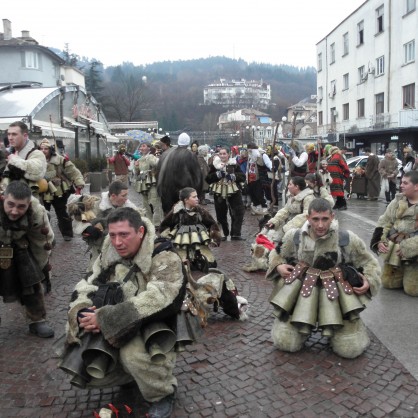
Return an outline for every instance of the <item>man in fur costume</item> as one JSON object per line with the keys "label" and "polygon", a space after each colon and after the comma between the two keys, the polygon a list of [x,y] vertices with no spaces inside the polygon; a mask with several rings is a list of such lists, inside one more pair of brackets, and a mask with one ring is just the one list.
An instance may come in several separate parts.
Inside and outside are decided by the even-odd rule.
{"label": "man in fur costume", "polygon": [[281,351],[296,352],[303,348],[305,342],[313,330],[321,328],[323,336],[328,336],[333,350],[337,355],[347,358],[354,358],[362,354],[370,342],[366,328],[359,316],[370,296],[376,294],[380,286],[380,268],[378,262],[367,249],[365,243],[356,235],[350,231],[339,231],[330,203],[319,197],[310,203],[307,220],[301,229],[293,229],[287,232],[283,239],[283,245],[270,253],[269,268],[265,278],[274,281],[274,287],[270,300],[275,308],[272,335],[274,345]]}
{"label": "man in fur costume", "polygon": [[[143,397],[152,404],[148,416],[153,417],[170,417],[174,404],[177,381],[173,374],[176,358],[174,350],[167,352],[164,359],[158,362],[152,360],[142,332],[147,325],[175,318],[181,307],[185,296],[186,281],[183,272],[181,259],[175,252],[163,248],[158,251],[154,248],[155,230],[150,221],[131,208],[118,208],[109,215],[108,220],[109,235],[105,240],[100,257],[95,261],[92,274],[78,283],[74,290],[68,312],[67,335],[67,343],[71,345],[78,344],[90,333],[100,334],[107,343],[119,349],[117,365],[112,371],[106,372],[103,378],[92,377],[86,384],[87,387],[104,387],[124,384],[134,379]],[[103,304],[95,307],[101,286],[107,284],[117,288],[113,304]]]}
{"label": "man in fur costume", "polygon": [[390,289],[403,287],[405,293],[411,296],[418,296],[418,171],[410,171],[402,176],[401,187],[402,193],[396,195],[394,200],[391,201],[383,215],[379,218],[377,227],[374,232],[370,246],[373,251],[384,256],[384,264],[382,278],[382,283],[383,287]]}
{"label": "man in fur costume", "polygon": [[47,166],[44,154],[38,150],[35,144],[28,136],[28,126],[20,120],[9,125],[8,130],[8,138],[10,146],[10,153],[7,158],[7,165],[2,176],[1,188],[4,190],[9,182],[15,180],[23,180],[30,186],[33,194],[38,198],[39,181],[44,178]]}
{"label": "man in fur costume", "polygon": [[306,220],[309,205],[315,197],[312,189],[308,187],[303,177],[294,176],[290,180],[288,186],[289,195],[284,207],[278,211],[274,217],[268,220],[266,224],[256,238],[255,242],[252,246],[251,252],[252,254],[251,263],[243,267],[243,271],[251,272],[261,270],[267,271],[268,265],[268,260],[269,254],[272,248],[281,241],[285,233],[292,228],[298,228],[302,226]]}
{"label": "man in fur costume", "polygon": [[161,200],[157,192],[157,185],[156,172],[159,158],[151,153],[151,144],[148,142],[142,142],[140,146],[141,158],[135,162],[134,168],[135,176],[136,176],[135,189],[141,196],[141,204],[145,211],[148,218],[153,221],[154,226],[158,227],[160,224],[163,217],[162,206]]}
{"label": "man in fur costume", "polygon": [[94,262],[100,253],[100,250],[107,232],[107,228],[106,219],[110,212],[120,207],[128,207],[137,209],[135,205],[128,199],[128,187],[126,184],[116,180],[110,184],[109,191],[102,193],[101,197],[90,195],[71,195],[68,200],[68,213],[73,219],[72,224],[75,233],[81,235],[88,245],[90,252],[90,261],[88,271],[91,271]]}
{"label": "man in fur costume", "polygon": [[[245,176],[237,163],[235,158],[230,158],[228,150],[222,147],[219,151],[217,157],[213,159],[213,163],[210,166],[210,171],[205,180],[210,184],[210,189],[214,195],[214,202],[217,221],[221,224],[224,235],[222,239],[227,240],[228,235],[231,235],[231,240],[245,240],[241,235],[241,231],[245,210],[239,185],[245,181]],[[231,225],[228,224],[228,211],[231,219]]]}
{"label": "man in fur costume", "polygon": [[157,187],[158,193],[161,199],[163,212],[167,214],[178,200],[179,191],[185,187],[191,187],[195,189],[199,196],[202,194],[203,180],[202,172],[196,155],[187,148],[190,144],[190,137],[185,132],[179,135],[177,148],[172,148],[161,155],[157,169],[158,175],[158,180]]}
{"label": "man in fur costume", "polygon": [[66,209],[67,201],[73,187],[75,187],[79,193],[85,184],[83,176],[74,164],[66,158],[56,153],[55,147],[46,138],[41,141],[39,147],[47,161],[47,168],[45,178],[48,182],[48,190],[40,195],[41,200],[48,211],[54,207],[58,221],[58,227],[65,241],[71,241],[73,234],[71,219],[68,214]]}
{"label": "man in fur costume", "polygon": [[27,321],[29,325],[29,331],[39,337],[45,338],[52,337],[54,333],[53,329],[45,322],[46,312],[44,298],[44,289],[42,284],[50,268],[48,261],[54,235],[45,209],[36,198],[32,196],[30,187],[23,182],[13,181],[7,187],[0,201],[0,240],[2,244],[0,250],[0,293],[5,303],[19,301],[25,308]]}

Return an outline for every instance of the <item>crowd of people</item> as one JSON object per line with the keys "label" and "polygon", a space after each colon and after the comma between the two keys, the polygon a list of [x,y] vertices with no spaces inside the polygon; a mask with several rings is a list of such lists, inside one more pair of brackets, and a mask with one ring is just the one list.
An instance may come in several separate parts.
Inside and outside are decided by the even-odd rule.
{"label": "crowd of people", "polygon": [[[120,385],[134,381],[145,399],[151,403],[149,417],[170,417],[174,405],[177,382],[173,373],[177,352],[184,350],[185,338],[178,338],[178,331],[186,329],[189,343],[196,341],[211,309],[217,310],[219,306],[232,318],[246,320],[245,309],[247,302],[239,293],[233,281],[224,274],[212,250],[228,241],[244,241],[249,238],[242,230],[246,209],[261,217],[260,230],[251,246],[251,262],[242,268],[247,271],[265,271],[267,280],[272,280],[272,293],[269,300],[273,308],[272,337],[274,345],[281,351],[295,352],[301,349],[312,332],[322,331],[336,355],[347,358],[359,357],[371,343],[360,315],[381,285],[387,289],[402,288],[409,295],[418,297],[418,182],[417,159],[411,148],[405,151],[405,163],[397,194],[398,163],[389,149],[381,161],[367,148],[368,161],[363,174],[367,180],[368,200],[376,200],[383,186],[388,206],[371,238],[369,251],[365,242],[353,232],[340,229],[334,211],[347,209],[347,184],[352,177],[342,150],[335,146],[292,141],[291,146],[260,148],[252,141],[242,148],[217,146],[213,153],[182,132],[175,147],[167,135],[154,144],[144,139],[135,154],[128,154],[123,144],[109,160],[117,177],[101,195],[81,193],[86,183],[79,170],[45,138],[38,145],[29,139],[28,127],[23,122],[14,122],[8,128],[8,144],[2,171],[0,210],[0,293],[5,303],[20,302],[24,309],[30,333],[42,338],[54,337],[54,329],[47,323],[44,293],[51,290],[49,259],[55,243],[49,211],[54,208],[62,238],[70,243],[75,234],[83,237],[90,254],[87,272],[68,297],[69,305],[61,368],[71,374],[73,385],[90,388]],[[117,355],[98,369],[88,362],[83,353],[99,342]],[[128,199],[130,181],[141,202],[138,207]],[[80,369],[70,370],[64,366],[68,358],[77,359]],[[383,272],[373,252],[383,257]],[[162,329],[164,338],[154,338]],[[133,177],[128,176],[133,160]],[[206,206],[214,203],[214,213]]]}

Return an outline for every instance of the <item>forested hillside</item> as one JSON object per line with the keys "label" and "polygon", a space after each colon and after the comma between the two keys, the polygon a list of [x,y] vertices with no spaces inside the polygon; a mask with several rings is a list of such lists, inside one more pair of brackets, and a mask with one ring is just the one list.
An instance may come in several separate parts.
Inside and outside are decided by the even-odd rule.
{"label": "forested hillside", "polygon": [[[203,106],[203,90],[206,85],[222,78],[228,80],[232,79],[261,80],[271,85],[272,97],[272,106],[265,112],[272,116],[273,120],[280,120],[285,113],[287,107],[312,94],[316,94],[316,71],[313,67],[299,68],[286,65],[275,65],[247,62],[224,57],[215,57],[183,61],[172,61],[158,62],[143,66],[135,66],[129,62],[113,67],[104,68],[98,60],[81,59],[77,56],[76,65],[83,70],[86,76],[86,87],[101,103],[109,121],[128,121],[157,120],[165,131],[188,130],[215,130],[219,114],[231,109],[226,109],[219,106]],[[63,57],[74,65],[74,55],[66,55],[64,50]]]}

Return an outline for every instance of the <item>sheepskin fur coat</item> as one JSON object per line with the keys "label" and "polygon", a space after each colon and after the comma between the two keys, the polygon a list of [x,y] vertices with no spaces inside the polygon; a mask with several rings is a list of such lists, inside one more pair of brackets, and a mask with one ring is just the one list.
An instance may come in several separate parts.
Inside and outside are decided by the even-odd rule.
{"label": "sheepskin fur coat", "polygon": [[[154,249],[155,231],[151,222],[143,217],[147,231],[143,239],[141,247],[135,257],[131,260],[122,259],[112,245],[109,236],[105,239],[101,254],[96,260],[93,266],[93,273],[88,277],[80,281],[76,286],[72,296],[68,314],[67,335],[67,343],[79,343],[79,328],[77,320],[77,313],[82,309],[91,307],[93,303],[93,298],[100,284],[108,282],[117,282],[121,285],[123,294],[123,301],[115,305],[106,305],[96,310],[97,316],[101,331],[105,339],[112,345],[116,347],[121,347],[133,338],[144,325],[156,321],[172,318],[180,310],[185,294],[186,283],[183,273],[181,259],[175,251],[162,251],[153,256]],[[138,269],[125,284],[124,279],[134,264]]]}
{"label": "sheepskin fur coat", "polygon": [[356,269],[363,268],[363,273],[369,282],[371,295],[375,295],[380,287],[380,276],[381,270],[377,260],[367,248],[363,240],[351,231],[347,231],[349,235],[349,241],[347,246],[339,247],[338,221],[334,220],[331,224],[330,229],[327,235],[314,241],[309,237],[309,223],[306,222],[301,229],[299,246],[294,241],[294,235],[298,229],[293,229],[287,232],[283,239],[283,244],[280,248],[278,254],[277,249],[270,252],[269,261],[269,268],[265,277],[271,280],[280,279],[276,267],[281,264],[288,264],[292,260],[302,260],[312,266],[316,265],[316,263],[319,257],[325,257],[333,260],[335,266],[343,262],[352,264]]}

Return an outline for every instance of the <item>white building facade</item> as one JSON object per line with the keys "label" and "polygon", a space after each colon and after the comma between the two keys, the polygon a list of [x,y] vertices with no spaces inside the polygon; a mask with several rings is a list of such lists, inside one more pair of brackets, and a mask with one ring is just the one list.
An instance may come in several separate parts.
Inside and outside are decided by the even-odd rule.
{"label": "white building facade", "polygon": [[418,150],[418,116],[417,103],[418,68],[417,55],[418,29],[418,13],[416,9],[416,0],[367,0],[317,44],[317,91],[318,135],[336,134],[340,142],[359,153],[366,146],[371,147],[373,152],[382,153],[386,148],[398,149],[409,143]]}
{"label": "white building facade", "polygon": [[210,84],[204,88],[204,104],[207,105],[216,104],[228,108],[244,108],[267,109],[271,100],[271,90],[270,85],[263,82],[264,81],[244,80],[232,80],[220,79],[220,81]]}

